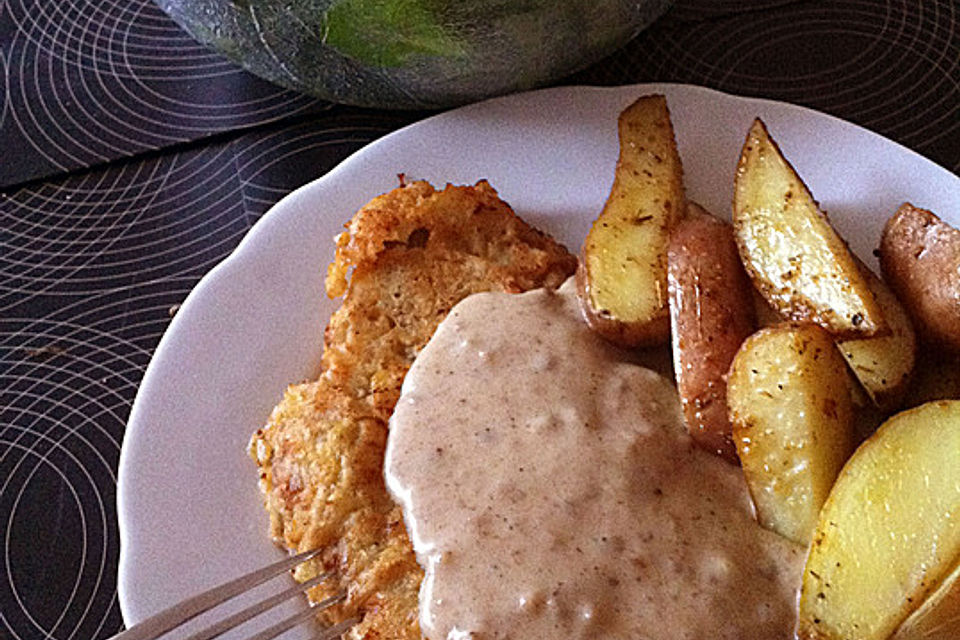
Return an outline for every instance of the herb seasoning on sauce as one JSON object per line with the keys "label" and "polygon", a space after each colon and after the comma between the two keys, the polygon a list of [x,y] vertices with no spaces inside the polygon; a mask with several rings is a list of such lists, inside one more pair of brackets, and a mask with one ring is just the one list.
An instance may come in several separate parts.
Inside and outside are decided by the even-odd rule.
{"label": "herb seasoning on sauce", "polygon": [[629,356],[601,340],[582,321],[571,280],[558,291],[539,290],[517,295],[494,293],[471,296],[454,308],[412,366],[391,423],[385,468],[388,487],[401,504],[418,559],[427,572],[420,593],[420,622],[425,637],[435,640],[507,638],[785,640],[792,637],[804,550],[757,525],[741,469],[695,446],[684,429],[676,391],[664,377],[629,361]]}

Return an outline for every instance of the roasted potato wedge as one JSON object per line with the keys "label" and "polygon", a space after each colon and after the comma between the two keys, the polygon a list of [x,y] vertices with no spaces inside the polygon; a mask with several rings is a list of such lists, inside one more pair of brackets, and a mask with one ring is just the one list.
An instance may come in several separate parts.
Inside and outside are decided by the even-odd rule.
{"label": "roasted potato wedge", "polygon": [[884,411],[892,411],[900,407],[908,388],[914,369],[916,354],[916,339],[912,323],[905,309],[890,289],[865,265],[861,264],[861,271],[882,312],[890,331],[887,335],[861,339],[839,340],[837,345],[854,374],[877,407]]}
{"label": "roasted potato wedge", "polygon": [[618,121],[620,152],[610,194],[603,209],[586,238],[577,275],[581,303],[590,326],[608,339],[623,346],[651,346],[668,341],[670,324],[667,297],[667,268],[666,249],[671,229],[685,212],[685,202],[681,164],[665,98],[659,95],[641,97],[621,113]]}
{"label": "roasted potato wedge", "polygon": [[738,462],[727,410],[726,391],[726,376],[734,356],[742,343],[755,329],[754,309],[750,302],[753,288],[740,263],[731,225],[709,214],[694,202],[688,202],[687,215],[673,230],[667,252],[669,301],[674,370],[687,428],[698,445],[733,462]]}
{"label": "roasted potato wedge", "polygon": [[782,315],[790,320],[816,323],[839,338],[862,338],[886,333],[887,324],[851,252],[832,226],[797,173],[782,154],[761,120],[756,119],[747,136],[736,171],[733,206],[733,221],[741,258],[758,291]]}
{"label": "roasted potato wedge", "polygon": [[[960,401],[938,401],[909,410],[890,418],[857,450],[844,467],[824,505],[805,568],[799,604],[797,635],[802,640],[887,640],[915,610],[951,576],[960,558]],[[956,607],[957,588],[925,612],[931,621],[943,607]],[[947,620],[943,637],[960,638],[960,619]]]}
{"label": "roasted potato wedge", "polygon": [[953,228],[933,213],[904,203],[886,224],[882,233],[879,250],[881,267],[884,277],[903,302],[914,320],[918,332],[923,340],[960,354],[960,230]]}
{"label": "roasted potato wedge", "polygon": [[835,347],[832,336],[816,325],[788,323],[763,329],[748,337],[734,358],[728,380],[727,397],[734,439],[760,524],[800,544],[809,544],[816,526],[820,507],[826,499],[837,475],[855,446],[850,378],[845,362]]}
{"label": "roasted potato wedge", "polygon": [[[915,367],[917,346],[916,337],[911,320],[902,305],[889,287],[864,264],[857,260],[870,289],[881,308],[889,329],[886,335],[859,339],[837,340],[837,345],[857,379],[856,385],[861,386],[875,407],[881,411],[890,412],[900,407],[908,391]],[[754,289],[754,303],[759,327],[773,326],[789,319],[782,316]]]}

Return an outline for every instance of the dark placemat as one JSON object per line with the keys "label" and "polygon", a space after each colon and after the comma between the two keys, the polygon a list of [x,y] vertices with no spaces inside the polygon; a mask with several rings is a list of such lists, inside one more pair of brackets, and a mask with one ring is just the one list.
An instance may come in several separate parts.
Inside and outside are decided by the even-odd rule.
{"label": "dark placemat", "polygon": [[[0,638],[103,639],[121,626],[116,600],[117,529],[115,507],[116,468],[124,427],[136,389],[153,351],[177,306],[202,275],[229,253],[252,224],[276,199],[325,172],[355,149],[420,115],[324,107],[260,83],[185,40],[147,2],[37,1],[45,10],[27,11],[26,0],[9,0],[0,6],[0,24],[30,16],[32,33],[47,33],[46,39],[6,34],[0,42],[8,89],[15,76],[8,51],[57,69],[50,86],[65,95],[89,92],[116,114],[146,107],[120,85],[142,86],[142,77],[83,84],[104,69],[112,32],[157,33],[176,39],[230,88],[217,99],[196,88],[197,109],[172,110],[170,118],[124,130],[128,119],[88,110],[84,126],[69,125],[68,108],[53,112],[41,94],[5,93],[0,147],[8,152],[2,167],[24,163],[63,169],[72,160],[55,149],[75,147],[40,137],[33,146],[10,126],[15,101],[28,113],[45,114],[75,136],[76,149],[92,148],[97,155],[74,153],[81,164],[116,156],[96,140],[134,139],[138,158],[9,191],[0,197],[0,511],[5,551],[0,558]],[[697,83],[735,93],[786,100],[811,106],[871,128],[956,171],[960,168],[960,49],[955,4],[948,2],[698,2],[681,2],[671,13],[622,52],[568,79],[568,83],[617,84],[647,80]],[[282,120],[239,132],[234,128],[256,124],[240,106],[263,99],[270,106],[262,120]],[[217,122],[217,135],[161,153],[150,149],[211,134],[199,124]],[[81,6],[96,17],[57,18],[62,28],[40,24]],[[156,76],[149,95],[177,95]],[[160,65],[145,53],[137,69],[157,69]],[[138,137],[129,132],[150,129],[150,136]],[[115,139],[99,127],[121,132]],[[169,64],[192,65],[187,57]],[[232,106],[219,111],[218,100]]]}
{"label": "dark placemat", "polygon": [[706,86],[739,95],[768,98],[807,106],[859,124],[910,148],[955,172],[960,171],[960,33],[957,28],[958,6],[953,0],[892,0],[885,2],[842,0],[831,2],[698,0],[678,3],[674,10],[619,54],[571,78],[574,82],[621,85],[626,77],[634,81],[672,81]]}
{"label": "dark placemat", "polygon": [[261,125],[284,117],[326,110],[329,104],[261,81],[193,40],[150,0],[0,0],[0,61],[4,71],[3,102],[0,111],[0,147],[17,153],[0,164],[0,185],[9,185],[94,165],[223,132]]}
{"label": "dark placemat", "polygon": [[0,479],[0,524],[8,544],[0,560],[3,610],[0,637],[7,631],[14,638],[101,638],[117,631],[121,625],[116,599],[116,566],[119,548],[116,521],[116,471],[126,419],[138,384],[153,351],[178,306],[200,277],[230,252],[260,215],[283,195],[310,178],[323,174],[347,155],[400,123],[372,126],[362,119],[349,117],[326,121],[322,128],[301,124],[275,127],[226,142],[93,171],[19,190],[0,199]]}

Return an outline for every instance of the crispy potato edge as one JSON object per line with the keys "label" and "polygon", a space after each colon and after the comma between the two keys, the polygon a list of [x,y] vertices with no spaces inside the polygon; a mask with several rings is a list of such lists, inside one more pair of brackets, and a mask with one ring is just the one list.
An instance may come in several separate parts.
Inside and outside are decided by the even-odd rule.
{"label": "crispy potato edge", "polygon": [[[889,334],[889,330],[880,308],[876,303],[858,269],[854,255],[846,242],[833,227],[828,216],[819,205],[809,187],[783,152],[761,118],[756,117],[746,135],[735,172],[732,208],[734,229],[743,264],[756,289],[764,299],[790,321],[816,323],[841,339],[865,338]],[[783,164],[784,169],[804,192],[804,197],[810,201],[813,213],[826,227],[830,236],[826,240],[836,258],[835,265],[844,275],[851,292],[856,292],[858,304],[864,310],[842,322],[830,319],[837,313],[831,308],[824,308],[795,286],[789,295],[770,281],[765,271],[759,264],[754,251],[745,240],[744,230],[751,218],[739,203],[742,182],[753,161],[753,149],[767,147],[771,149]]]}

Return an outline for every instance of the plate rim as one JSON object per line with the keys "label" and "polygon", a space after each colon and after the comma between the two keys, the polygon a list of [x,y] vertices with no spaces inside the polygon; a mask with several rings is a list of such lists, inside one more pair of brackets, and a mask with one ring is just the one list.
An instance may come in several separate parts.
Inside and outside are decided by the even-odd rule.
{"label": "plate rim", "polygon": [[625,96],[629,94],[685,92],[758,106],[766,105],[781,110],[828,119],[897,147],[903,152],[956,180],[960,190],[960,177],[926,157],[900,143],[855,123],[813,108],[768,98],[730,93],[709,87],[683,83],[637,83],[617,86],[569,85],[551,87],[496,97],[440,112],[404,126],[375,139],[349,154],[328,171],[291,191],[270,207],[247,231],[234,249],[201,277],[186,296],[178,311],[165,330],[147,365],[132,403],[122,440],[117,473],[116,509],[120,549],[117,570],[117,595],[122,617],[127,625],[139,620],[132,616],[133,595],[127,587],[137,551],[130,543],[131,531],[135,526],[128,477],[133,471],[130,467],[130,444],[144,427],[143,398],[169,358],[174,338],[190,324],[206,293],[247,263],[256,261],[261,252],[269,249],[273,228],[290,215],[297,203],[329,183],[335,183],[343,173],[351,173],[367,154],[374,152],[426,124],[498,105],[502,106],[570,94],[594,93]]}

